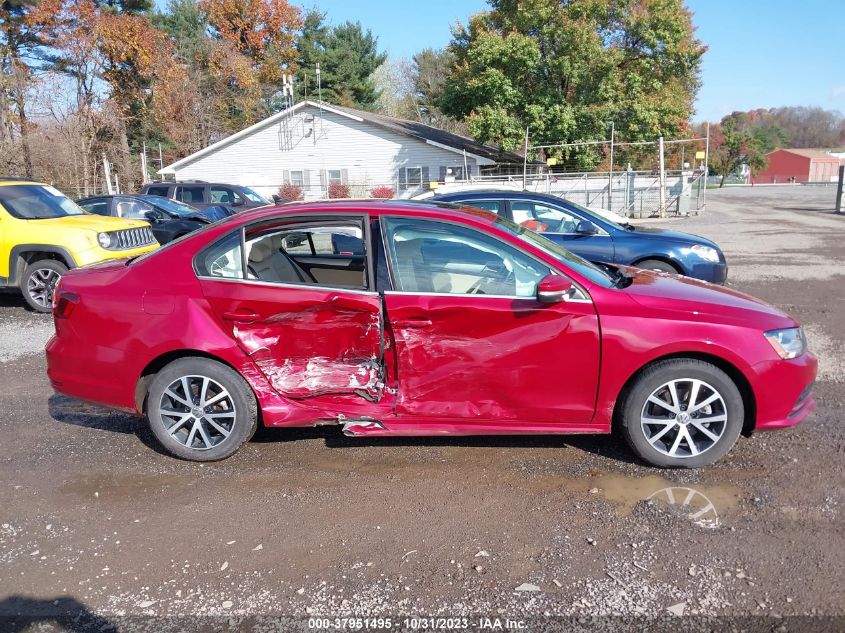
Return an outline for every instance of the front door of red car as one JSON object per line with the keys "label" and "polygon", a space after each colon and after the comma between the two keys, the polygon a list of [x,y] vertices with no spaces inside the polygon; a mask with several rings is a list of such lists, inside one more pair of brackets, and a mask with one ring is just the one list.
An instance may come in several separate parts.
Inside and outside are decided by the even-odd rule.
{"label": "front door of red car", "polygon": [[364,246],[365,225],[362,217],[322,217],[318,219],[298,218],[247,227],[214,244],[199,255],[196,266],[203,291],[222,325],[241,349],[248,354],[276,391],[287,398],[350,405],[355,412],[368,412],[368,405],[382,402],[384,380],[382,358],[383,319],[380,297],[371,288],[368,255]]}
{"label": "front door of red car", "polygon": [[392,217],[382,219],[394,290],[385,294],[389,322],[394,336],[398,385],[397,414],[418,417],[577,424],[588,422],[593,417],[598,380],[600,345],[597,314],[587,295],[577,287],[568,301],[548,305],[536,301],[536,284],[551,271],[547,265],[493,235],[458,224],[414,218]]}

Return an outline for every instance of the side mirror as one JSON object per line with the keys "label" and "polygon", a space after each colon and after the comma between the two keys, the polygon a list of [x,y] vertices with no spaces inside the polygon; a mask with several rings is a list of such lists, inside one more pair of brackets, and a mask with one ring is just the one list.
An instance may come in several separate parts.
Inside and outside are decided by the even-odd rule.
{"label": "side mirror", "polygon": [[558,303],[566,301],[572,288],[572,282],[564,277],[557,275],[549,274],[540,281],[537,287],[537,301],[541,303],[550,304]]}
{"label": "side mirror", "polygon": [[272,197],[273,202],[277,204],[283,203],[282,202],[282,198],[277,194],[273,194]]}
{"label": "side mirror", "polygon": [[236,198],[233,202],[231,202],[230,206],[237,207],[242,206],[245,204],[244,200],[240,198]]}
{"label": "side mirror", "polygon": [[144,218],[151,223],[157,223],[159,220],[159,216],[153,211],[146,211],[144,214]]}
{"label": "side mirror", "polygon": [[582,220],[577,224],[576,229],[576,234],[587,235],[593,235],[598,233],[598,228],[591,222],[586,220]]}

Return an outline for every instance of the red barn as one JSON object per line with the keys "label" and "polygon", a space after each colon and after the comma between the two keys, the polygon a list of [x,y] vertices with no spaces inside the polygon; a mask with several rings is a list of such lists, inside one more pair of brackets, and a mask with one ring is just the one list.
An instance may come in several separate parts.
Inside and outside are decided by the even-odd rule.
{"label": "red barn", "polygon": [[839,159],[820,150],[812,149],[778,149],[767,154],[767,167],[751,179],[754,184],[761,184],[799,182],[827,182],[836,180],[840,163]]}

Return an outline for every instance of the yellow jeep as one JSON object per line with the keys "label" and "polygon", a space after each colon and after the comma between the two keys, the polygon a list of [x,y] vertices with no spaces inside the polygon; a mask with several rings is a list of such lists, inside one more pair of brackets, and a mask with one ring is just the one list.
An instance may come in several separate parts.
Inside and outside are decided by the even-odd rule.
{"label": "yellow jeep", "polygon": [[94,215],[86,212],[55,188],[41,183],[0,178],[0,287],[19,288],[30,307],[38,312],[50,312],[52,305],[53,291],[62,274],[69,269],[105,260],[135,256],[153,250],[159,246],[148,224],[144,221]]}

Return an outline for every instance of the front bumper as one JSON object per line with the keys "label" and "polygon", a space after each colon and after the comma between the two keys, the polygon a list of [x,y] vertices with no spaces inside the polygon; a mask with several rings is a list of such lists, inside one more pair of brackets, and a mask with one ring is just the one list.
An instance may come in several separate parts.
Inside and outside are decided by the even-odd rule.
{"label": "front bumper", "polygon": [[728,270],[728,265],[724,262],[715,263],[705,262],[693,264],[688,271],[687,276],[717,284],[724,284],[727,278]]}
{"label": "front bumper", "polygon": [[815,407],[813,388],[817,371],[817,358],[808,352],[795,359],[766,361],[756,364],[753,369],[756,377],[754,386],[757,408],[755,430],[771,430],[789,427],[797,424],[804,420]]}

